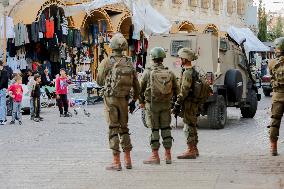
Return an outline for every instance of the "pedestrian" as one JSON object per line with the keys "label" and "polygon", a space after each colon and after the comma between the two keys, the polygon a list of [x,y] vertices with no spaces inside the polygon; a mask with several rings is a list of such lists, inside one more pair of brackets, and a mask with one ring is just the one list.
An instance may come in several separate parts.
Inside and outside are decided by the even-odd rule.
{"label": "pedestrian", "polygon": [[113,164],[105,169],[110,170],[115,170],[119,171],[123,168],[121,166],[120,155],[120,144],[124,153],[125,163],[126,169],[132,169],[132,165],[130,153],[132,146],[128,126],[128,104],[130,97],[130,92],[133,88],[132,105],[138,99],[139,95],[140,88],[135,69],[132,63],[131,58],[123,55],[123,51],[127,50],[127,42],[121,33],[116,33],[113,37],[110,42],[110,47],[113,51],[110,57],[106,58],[101,62],[99,66],[98,71],[97,81],[100,86],[103,86],[103,90],[106,119],[109,127],[109,145],[112,150],[113,154]]}
{"label": "pedestrian", "polygon": [[31,115],[30,119],[33,120],[34,120],[35,115],[34,114],[34,99],[32,93],[32,92],[35,87],[36,83],[34,79],[34,76],[32,75],[31,74],[28,78],[28,85],[27,83],[28,89],[28,93],[30,97],[30,117]]}
{"label": "pedestrian", "polygon": [[8,83],[9,79],[7,70],[5,68],[4,70],[3,62],[4,61],[0,60],[0,125],[5,125],[7,121],[6,118],[6,114],[7,110],[6,105],[6,92],[8,87]]}
{"label": "pedestrian", "polygon": [[47,67],[44,71],[44,73],[41,77],[42,83],[41,81],[41,86],[53,86],[54,82],[53,83],[52,78],[50,74],[49,75],[49,71]]}
{"label": "pedestrian", "polygon": [[8,89],[9,95],[12,97],[13,101],[12,118],[12,122],[11,120],[10,124],[15,124],[15,122],[16,118],[19,122],[19,125],[22,125],[22,120],[21,107],[23,95],[22,81],[22,77],[18,75],[15,78],[15,83],[11,85],[10,86]]}
{"label": "pedestrian", "polygon": [[35,84],[34,85],[33,89],[31,93],[31,96],[33,100],[33,109],[34,111],[32,115],[34,116],[33,120],[36,122],[44,121],[43,120],[42,116],[41,118],[40,115],[40,104],[41,106],[40,98],[41,94],[40,90],[41,76],[39,74],[35,74],[34,77]]}
{"label": "pedestrian", "polygon": [[279,131],[284,110],[284,37],[280,37],[282,38],[277,38],[275,41],[275,47],[276,45],[275,51],[277,59],[270,62],[269,64],[269,68],[271,75],[271,79],[273,91],[272,99],[271,118],[271,123],[269,127],[270,129],[270,134],[271,152],[272,156],[276,156],[278,155],[277,148],[277,143],[279,135]]}
{"label": "pedestrian", "polygon": [[144,164],[160,164],[160,158],[158,153],[160,146],[160,136],[159,132],[161,131],[161,136],[163,140],[163,145],[165,149],[165,156],[166,164],[172,164],[171,155],[171,151],[173,138],[172,138],[170,125],[171,121],[171,99],[179,93],[179,87],[177,83],[176,77],[173,72],[169,71],[168,68],[163,66],[163,61],[166,56],[164,49],[160,47],[156,47],[150,51],[150,55],[153,62],[150,67],[146,69],[142,76],[140,83],[141,89],[140,103],[140,107],[144,109],[145,107],[146,117],[146,125],[150,128],[152,132],[150,138],[150,143],[152,150],[152,156],[147,160],[143,161]]}
{"label": "pedestrian", "polygon": [[[67,96],[68,90],[68,86],[70,82],[66,74],[66,72],[64,68],[61,68],[60,71],[60,76],[56,78],[56,85],[55,83],[56,88],[56,92],[57,104],[59,108],[60,116],[61,117],[70,117],[69,113],[68,112],[68,101]],[[63,106],[64,108],[64,113],[63,110]]]}
{"label": "pedestrian", "polygon": [[[193,86],[193,74],[194,70],[193,69],[192,62],[198,58],[195,54],[191,49],[187,48],[183,48],[178,51],[178,55],[180,59],[183,69],[181,75],[180,88],[180,92],[177,97],[177,100],[174,107],[173,112],[176,115],[180,113],[183,118],[184,126],[184,130],[187,142],[188,148],[183,154],[177,157],[179,159],[195,159],[199,156],[199,152],[197,146],[198,142],[197,123],[197,118],[198,108],[199,104],[195,103],[189,94]],[[180,112],[181,108],[184,111]]]}

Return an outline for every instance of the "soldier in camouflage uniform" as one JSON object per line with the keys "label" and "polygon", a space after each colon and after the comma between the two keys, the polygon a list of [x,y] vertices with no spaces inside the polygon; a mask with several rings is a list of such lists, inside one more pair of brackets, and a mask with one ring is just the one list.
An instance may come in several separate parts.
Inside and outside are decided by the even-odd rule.
{"label": "soldier in camouflage uniform", "polygon": [[177,157],[179,159],[196,159],[196,157],[200,155],[197,146],[198,141],[197,126],[197,122],[198,104],[193,102],[193,100],[189,96],[190,91],[193,86],[193,67],[191,62],[197,59],[197,57],[194,52],[190,49],[186,48],[183,48],[178,51],[178,55],[181,60],[183,70],[181,76],[180,88],[180,92],[177,98],[173,111],[174,114],[178,114],[182,108],[182,110],[179,116],[183,117],[184,127],[184,131],[187,142],[188,148],[183,154]]}
{"label": "soldier in camouflage uniform", "polygon": [[272,78],[271,79],[273,89],[272,104],[271,112],[272,114],[271,118],[270,131],[271,152],[272,156],[276,156],[278,155],[277,150],[277,143],[279,135],[279,131],[284,110],[284,37],[275,40],[276,49],[276,53],[277,59],[270,62],[269,67]]}
{"label": "soldier in camouflage uniform", "polygon": [[120,153],[120,144],[123,150],[125,161],[125,165],[128,170],[132,168],[130,153],[132,146],[128,126],[128,101],[130,97],[130,92],[133,88],[133,101],[138,100],[140,88],[135,68],[134,68],[130,58],[123,55],[123,51],[127,50],[127,40],[119,33],[114,35],[110,42],[110,46],[113,52],[110,56],[102,61],[99,66],[98,71],[97,81],[99,85],[103,86],[103,90],[105,110],[106,117],[109,128],[109,142],[110,148],[113,152],[113,164],[106,169],[109,170],[121,170]]}
{"label": "soldier in camouflage uniform", "polygon": [[140,104],[140,108],[145,108],[146,116],[146,124],[152,131],[150,138],[150,143],[152,150],[152,156],[147,160],[143,161],[144,164],[160,164],[160,159],[158,151],[160,146],[160,135],[159,133],[161,129],[161,134],[163,141],[163,145],[165,149],[165,156],[166,164],[171,164],[171,154],[172,140],[171,129],[170,125],[171,121],[171,100],[174,94],[176,96],[179,92],[179,88],[176,80],[176,76],[163,65],[163,60],[166,56],[164,49],[160,47],[156,47],[151,50],[150,54],[153,61],[149,67],[144,72],[140,82],[141,89]]}

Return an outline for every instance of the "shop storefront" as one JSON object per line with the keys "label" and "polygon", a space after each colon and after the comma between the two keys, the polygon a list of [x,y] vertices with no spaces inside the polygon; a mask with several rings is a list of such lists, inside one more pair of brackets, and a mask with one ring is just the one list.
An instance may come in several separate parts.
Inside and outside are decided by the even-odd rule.
{"label": "shop storefront", "polygon": [[[11,16],[14,16],[14,31],[13,35],[9,35],[7,45],[7,64],[13,69],[14,73],[24,72],[28,69],[32,69],[34,72],[38,72],[42,74],[44,69],[47,68],[53,77],[59,73],[60,68],[63,68],[67,70],[69,75],[73,76],[77,74],[77,66],[80,61],[80,55],[82,51],[82,42],[81,31],[73,27],[73,22],[72,17],[66,17],[63,8],[66,5],[60,1],[50,0],[52,1],[47,1],[41,5],[33,21],[31,21],[29,16],[26,20],[24,16],[22,20],[18,18],[16,13],[11,12]],[[26,4],[20,4],[17,6],[26,6]],[[15,11],[20,7],[15,7]]]}

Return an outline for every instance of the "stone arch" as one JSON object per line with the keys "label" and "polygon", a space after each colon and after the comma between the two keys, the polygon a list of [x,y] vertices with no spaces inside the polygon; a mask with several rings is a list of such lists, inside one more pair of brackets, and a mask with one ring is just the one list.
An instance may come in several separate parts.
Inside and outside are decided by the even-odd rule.
{"label": "stone arch", "polygon": [[212,33],[214,35],[219,36],[219,31],[218,27],[214,24],[210,24],[206,26],[203,32],[204,33]]}
{"label": "stone arch", "polygon": [[128,14],[126,15],[122,18],[118,24],[117,31],[121,32],[124,36],[129,36],[129,28],[131,27],[132,23],[132,17]]}
{"label": "stone arch", "polygon": [[193,23],[191,23],[187,21],[185,21],[181,22],[181,23],[178,27],[178,31],[185,31],[189,33],[196,31],[196,29]]}
{"label": "stone arch", "polygon": [[110,31],[114,31],[113,25],[110,17],[105,10],[101,9],[97,9],[92,11],[91,12],[90,14],[86,14],[82,23],[81,28],[85,29],[88,24],[93,20],[94,21],[102,20],[106,20],[107,22],[107,30]]}

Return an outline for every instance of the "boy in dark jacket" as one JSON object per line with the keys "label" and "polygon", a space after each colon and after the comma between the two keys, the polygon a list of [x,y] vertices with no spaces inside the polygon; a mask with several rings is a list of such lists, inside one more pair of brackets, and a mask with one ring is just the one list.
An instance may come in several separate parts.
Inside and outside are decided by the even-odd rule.
{"label": "boy in dark jacket", "polygon": [[33,115],[35,116],[34,119],[35,122],[38,122],[43,120],[44,119],[40,117],[40,96],[41,94],[40,89],[40,85],[41,79],[40,75],[36,74],[34,77],[35,83],[34,87],[32,91],[31,96],[33,99],[34,110],[34,114]]}

